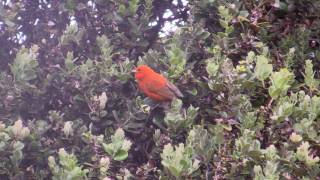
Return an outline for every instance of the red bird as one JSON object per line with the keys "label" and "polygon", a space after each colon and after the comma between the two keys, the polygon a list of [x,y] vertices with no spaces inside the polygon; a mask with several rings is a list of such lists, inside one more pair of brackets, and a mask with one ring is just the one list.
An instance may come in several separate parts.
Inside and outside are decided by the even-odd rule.
{"label": "red bird", "polygon": [[152,99],[159,102],[164,101],[170,101],[174,98],[178,97],[182,99],[183,95],[179,89],[173,84],[160,74],[157,73],[147,65],[140,65],[132,72],[135,72],[135,79],[137,80],[139,88],[143,93]]}

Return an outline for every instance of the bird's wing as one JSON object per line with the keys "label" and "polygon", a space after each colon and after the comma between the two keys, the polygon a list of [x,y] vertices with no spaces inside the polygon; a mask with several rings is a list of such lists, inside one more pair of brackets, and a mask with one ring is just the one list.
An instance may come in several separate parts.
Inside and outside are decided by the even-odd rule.
{"label": "bird's wing", "polygon": [[151,93],[158,95],[164,98],[165,99],[171,99],[175,97],[175,95],[166,85],[162,85],[162,87],[156,86],[157,85],[162,84],[164,83],[157,79],[152,79],[145,83],[145,85]]}
{"label": "bird's wing", "polygon": [[153,80],[148,81],[148,83],[146,83],[147,88],[148,86],[149,91],[153,93],[161,96],[167,99],[171,99],[175,97],[179,97],[182,98],[183,96],[180,90],[173,84],[167,81],[165,85],[164,86],[160,88],[155,86],[155,84],[159,84],[163,83],[156,79],[151,79]]}
{"label": "bird's wing", "polygon": [[175,85],[168,81],[167,84],[167,86],[177,97],[182,98],[183,98],[183,94],[181,92]]}

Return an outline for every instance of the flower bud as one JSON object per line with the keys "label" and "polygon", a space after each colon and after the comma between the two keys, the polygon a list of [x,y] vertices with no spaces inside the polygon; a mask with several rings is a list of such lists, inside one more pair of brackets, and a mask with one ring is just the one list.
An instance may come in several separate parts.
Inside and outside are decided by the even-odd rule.
{"label": "flower bud", "polygon": [[295,143],[297,143],[301,141],[302,139],[302,137],[298,134],[297,134],[294,132],[293,132],[290,137],[290,140]]}
{"label": "flower bud", "polygon": [[72,129],[73,122],[72,121],[68,121],[66,122],[65,123],[63,129],[63,131],[66,137],[69,137],[71,135],[72,137],[73,133],[73,127]]}
{"label": "flower bud", "polygon": [[10,129],[11,133],[16,139],[21,140],[23,139],[30,134],[30,131],[28,127],[23,127],[22,120],[20,120],[20,119],[16,121],[13,126],[10,126]]}

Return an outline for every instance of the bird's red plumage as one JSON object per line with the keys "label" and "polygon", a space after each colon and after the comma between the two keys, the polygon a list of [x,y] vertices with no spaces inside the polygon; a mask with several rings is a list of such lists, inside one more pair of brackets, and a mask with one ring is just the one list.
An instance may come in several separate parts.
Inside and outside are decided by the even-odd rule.
{"label": "bird's red plumage", "polygon": [[180,91],[176,86],[171,83],[164,77],[160,74],[157,73],[149,67],[145,65],[139,65],[135,70],[135,77],[138,82],[139,89],[145,94],[152,99],[158,101],[171,101],[173,98],[178,97],[183,97],[182,93]]}

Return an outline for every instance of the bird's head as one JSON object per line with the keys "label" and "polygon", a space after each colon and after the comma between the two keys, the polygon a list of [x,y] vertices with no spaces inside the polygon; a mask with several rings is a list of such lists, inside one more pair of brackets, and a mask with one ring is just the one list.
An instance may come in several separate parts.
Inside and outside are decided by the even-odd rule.
{"label": "bird's head", "polygon": [[143,79],[153,73],[155,72],[148,66],[146,65],[140,65],[134,69],[133,72],[135,73],[135,77],[138,81]]}

